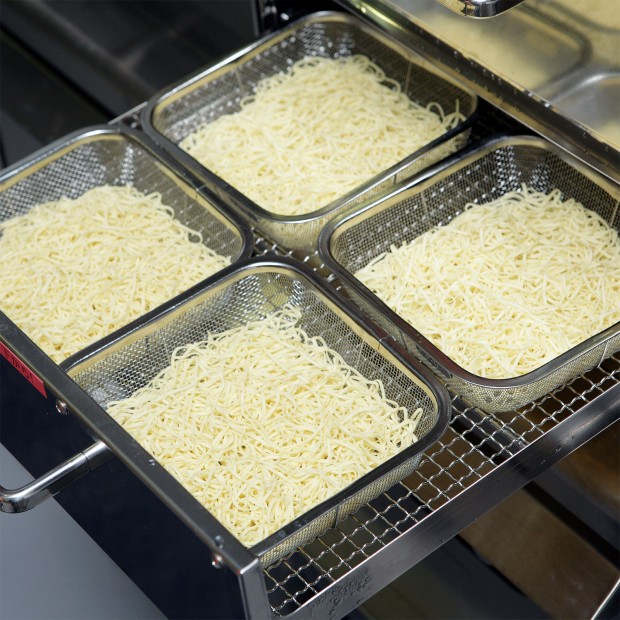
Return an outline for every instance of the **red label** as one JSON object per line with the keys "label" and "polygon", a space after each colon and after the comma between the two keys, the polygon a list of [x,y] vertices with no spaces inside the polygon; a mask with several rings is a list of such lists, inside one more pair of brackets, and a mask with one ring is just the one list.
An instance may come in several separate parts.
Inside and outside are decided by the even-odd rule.
{"label": "red label", "polygon": [[0,341],[0,355],[6,359],[10,364],[40,392],[43,396],[47,397],[43,381],[13,353]]}

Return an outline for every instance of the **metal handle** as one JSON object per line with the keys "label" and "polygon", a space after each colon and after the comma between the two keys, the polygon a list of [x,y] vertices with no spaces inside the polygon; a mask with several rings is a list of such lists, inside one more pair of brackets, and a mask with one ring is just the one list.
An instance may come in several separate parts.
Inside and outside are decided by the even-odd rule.
{"label": "metal handle", "polygon": [[438,2],[456,13],[475,18],[487,18],[496,16],[508,10],[521,3],[524,0],[438,0]]}
{"label": "metal handle", "polygon": [[37,479],[15,490],[8,490],[0,485],[0,512],[11,513],[24,512],[38,505],[45,499],[54,495],[104,462],[111,456],[111,452],[103,442],[96,442],[88,448],[64,462]]}

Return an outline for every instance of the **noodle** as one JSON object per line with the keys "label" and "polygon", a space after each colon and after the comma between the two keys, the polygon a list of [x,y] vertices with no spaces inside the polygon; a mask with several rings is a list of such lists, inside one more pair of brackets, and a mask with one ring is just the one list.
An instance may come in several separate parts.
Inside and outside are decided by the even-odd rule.
{"label": "noodle", "polygon": [[510,192],[498,199],[482,205],[468,204],[463,212],[447,225],[429,231],[410,242],[374,258],[354,275],[400,316],[409,322],[445,354],[470,372],[486,378],[511,378],[531,371],[620,320],[620,245],[617,232],[599,216],[573,199],[563,200],[559,190],[544,194],[524,185],[520,191]]}
{"label": "noodle", "polygon": [[259,82],[253,95],[242,100],[240,112],[222,116],[198,128],[181,141],[180,146],[201,163],[264,208],[281,215],[297,215],[312,212],[326,205],[395,164],[455,126],[464,117],[457,111],[446,115],[437,102],[422,106],[407,98],[395,80],[387,78],[382,70],[364,55],[333,59],[315,57],[306,58],[294,64],[288,73],[281,73]]}
{"label": "noodle", "polygon": [[37,205],[26,214],[0,222],[0,308],[53,359],[58,362],[148,311],[229,264],[230,258],[218,255],[203,244],[201,235],[175,220],[173,210],[162,203],[159,194],[144,195],[132,187],[101,186],[91,189],[77,199],[62,198],[58,201]]}
{"label": "noodle", "polygon": [[409,415],[406,409],[385,397],[382,382],[366,380],[319,337],[311,337],[296,325],[301,311],[287,307],[261,321],[255,321],[174,350],[170,365],[126,400],[109,403],[108,412],[203,504],[246,545],[253,545],[343,488],[412,443],[421,409]]}

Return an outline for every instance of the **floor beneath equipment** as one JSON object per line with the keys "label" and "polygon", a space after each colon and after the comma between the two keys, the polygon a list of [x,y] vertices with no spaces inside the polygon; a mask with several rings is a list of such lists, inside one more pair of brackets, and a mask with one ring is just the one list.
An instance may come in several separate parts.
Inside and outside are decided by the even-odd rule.
{"label": "floor beneath equipment", "polygon": [[360,610],[369,620],[441,619],[484,620],[512,619],[517,620],[547,618],[548,616],[507,582],[493,568],[486,565],[458,537],[443,546],[364,604]]}
{"label": "floor beneath equipment", "polygon": [[[7,620],[100,620],[107,618],[130,620],[156,620],[164,616],[53,499],[26,513],[15,515],[0,515],[0,599],[2,603],[0,617]],[[449,542],[350,615],[347,620],[466,619],[538,619],[546,616],[479,559],[459,539]],[[16,488],[31,478],[20,464],[0,444],[0,468],[3,485]]]}

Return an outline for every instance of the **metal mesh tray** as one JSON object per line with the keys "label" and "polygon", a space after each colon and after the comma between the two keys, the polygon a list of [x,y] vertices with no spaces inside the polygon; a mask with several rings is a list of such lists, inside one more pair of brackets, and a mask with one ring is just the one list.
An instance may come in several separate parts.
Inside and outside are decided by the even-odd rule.
{"label": "metal mesh tray", "polygon": [[122,126],[113,127],[105,125],[91,127],[69,135],[4,171],[0,178],[0,221],[28,213],[35,205],[65,197],[76,198],[92,188],[104,185],[131,185],[144,193],[159,192],[164,203],[173,209],[177,220],[202,234],[204,244],[218,254],[227,255],[235,262],[250,255],[253,243],[251,231],[241,219],[229,214],[194,189],[189,175],[177,169],[178,165],[160,158],[156,147],[138,133]]}
{"label": "metal mesh tray", "polygon": [[[465,145],[477,101],[476,96],[437,72],[435,68],[411,51],[350,15],[334,13],[316,13],[248,47],[149,101],[141,116],[144,131],[186,166],[225,189],[230,196],[232,206],[248,217],[262,234],[289,249],[315,251],[319,233],[327,221],[345,208],[359,203],[368,197],[440,160]],[[437,101],[447,113],[453,111],[457,100],[466,121],[385,171],[333,202],[311,213],[297,216],[287,216],[271,213],[268,205],[258,205],[209,171],[177,145],[201,124],[240,110],[240,99],[251,94],[260,80],[286,70],[295,62],[307,56],[343,57],[363,53],[383,68],[387,76],[397,81],[410,99],[423,105]]]}
{"label": "metal mesh tray", "polygon": [[[147,383],[161,370],[169,365],[171,353],[176,347],[203,339],[210,333],[215,333],[258,320],[289,303],[303,312],[299,324],[310,336],[322,336],[329,347],[339,352],[347,363],[371,380],[380,379],[384,384],[386,396],[412,412],[419,406],[423,411],[418,428],[419,440],[356,481],[330,499],[315,507],[251,549],[266,566],[323,532],[414,470],[423,452],[446,429],[451,403],[444,387],[421,365],[406,360],[396,346],[381,343],[384,334],[375,335],[315,275],[290,259],[254,259],[226,269],[201,290],[188,294],[181,304],[171,304],[165,312],[152,314],[148,321],[140,321],[102,348],[93,348],[63,364],[72,378],[103,408],[112,400],[125,398]],[[109,425],[109,416],[99,409],[102,418],[90,421],[98,427]],[[127,435],[127,440],[134,454],[138,444]]]}
{"label": "metal mesh tray", "polygon": [[444,225],[461,212],[467,202],[488,202],[519,188],[523,182],[544,193],[556,188],[599,214],[614,228],[620,229],[620,187],[595,173],[546,141],[532,137],[499,137],[435,167],[410,182],[330,224],[320,238],[320,253],[325,263],[340,280],[345,290],[368,315],[396,338],[402,346],[421,359],[439,375],[449,388],[472,405],[490,413],[512,410],[543,396],[556,387],[591,368],[620,349],[620,322],[614,325],[527,374],[509,379],[490,379],[471,374],[445,355],[410,324],[401,318],[352,275],[376,256],[388,250],[391,244],[408,242],[436,226]]}

